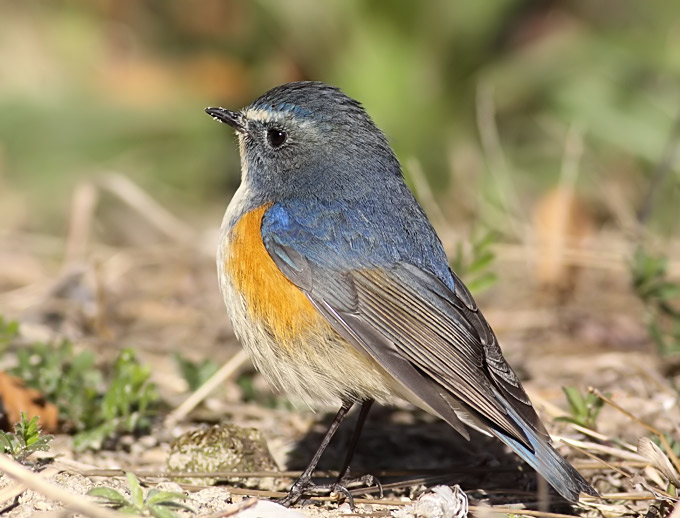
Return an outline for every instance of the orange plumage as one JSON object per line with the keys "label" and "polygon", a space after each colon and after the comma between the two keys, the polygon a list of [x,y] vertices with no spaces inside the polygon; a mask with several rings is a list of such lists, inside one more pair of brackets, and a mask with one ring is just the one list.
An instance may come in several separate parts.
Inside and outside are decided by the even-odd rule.
{"label": "orange plumage", "polygon": [[264,205],[243,215],[233,228],[224,266],[226,272],[231,278],[236,289],[244,299],[250,317],[265,324],[282,347],[286,347],[295,339],[315,328],[328,325],[304,294],[282,274],[263,245],[261,234],[261,222],[264,214],[270,205]]}

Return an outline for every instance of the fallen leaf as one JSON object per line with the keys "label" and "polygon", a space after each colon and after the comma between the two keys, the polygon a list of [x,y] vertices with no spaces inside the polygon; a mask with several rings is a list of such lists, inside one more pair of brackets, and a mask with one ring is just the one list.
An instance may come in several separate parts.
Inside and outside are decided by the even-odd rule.
{"label": "fallen leaf", "polygon": [[2,411],[0,418],[0,429],[9,432],[13,431],[13,425],[21,420],[21,411],[30,419],[35,416],[39,416],[39,425],[44,432],[51,433],[58,429],[58,410],[55,405],[45,400],[44,396],[37,390],[26,386],[23,380],[19,378],[0,371],[0,403]]}

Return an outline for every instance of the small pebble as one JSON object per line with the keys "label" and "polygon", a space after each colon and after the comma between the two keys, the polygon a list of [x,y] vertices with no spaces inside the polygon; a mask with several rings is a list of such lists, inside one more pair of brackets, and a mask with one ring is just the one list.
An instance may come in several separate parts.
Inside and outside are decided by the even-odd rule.
{"label": "small pebble", "polygon": [[348,502],[345,502],[338,507],[338,512],[342,514],[350,514],[353,512]]}
{"label": "small pebble", "polygon": [[38,511],[48,511],[52,510],[55,506],[51,503],[46,501],[37,501],[35,502],[34,503],[34,509]]}

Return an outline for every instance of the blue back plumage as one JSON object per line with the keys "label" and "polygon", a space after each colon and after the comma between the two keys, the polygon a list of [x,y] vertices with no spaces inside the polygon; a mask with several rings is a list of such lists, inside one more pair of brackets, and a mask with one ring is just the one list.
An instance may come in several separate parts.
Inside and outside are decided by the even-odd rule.
{"label": "blue back plumage", "polygon": [[401,207],[396,207],[377,192],[372,200],[317,200],[313,203],[298,199],[278,202],[269,209],[263,218],[262,229],[263,239],[275,238],[279,243],[294,249],[312,263],[322,268],[339,271],[363,268],[388,267],[399,262],[406,262],[436,275],[444,284],[453,290],[453,279],[450,273],[446,255],[437,235],[409,192]]}

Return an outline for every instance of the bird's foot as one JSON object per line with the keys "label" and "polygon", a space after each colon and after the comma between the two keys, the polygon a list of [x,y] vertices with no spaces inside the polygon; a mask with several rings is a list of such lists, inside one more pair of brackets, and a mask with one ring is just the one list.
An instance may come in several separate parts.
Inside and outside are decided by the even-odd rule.
{"label": "bird's foot", "polygon": [[348,470],[343,477],[332,483],[326,484],[316,484],[312,482],[311,477],[304,478],[302,477],[295,482],[291,488],[287,496],[278,501],[286,507],[296,504],[305,494],[314,493],[324,493],[337,494],[340,498],[344,497],[349,504],[352,511],[356,510],[354,499],[350,491],[349,487],[359,485],[366,487],[377,485],[379,490],[380,497],[382,498],[383,494],[382,486],[377,478],[369,474],[357,477],[351,477]]}

